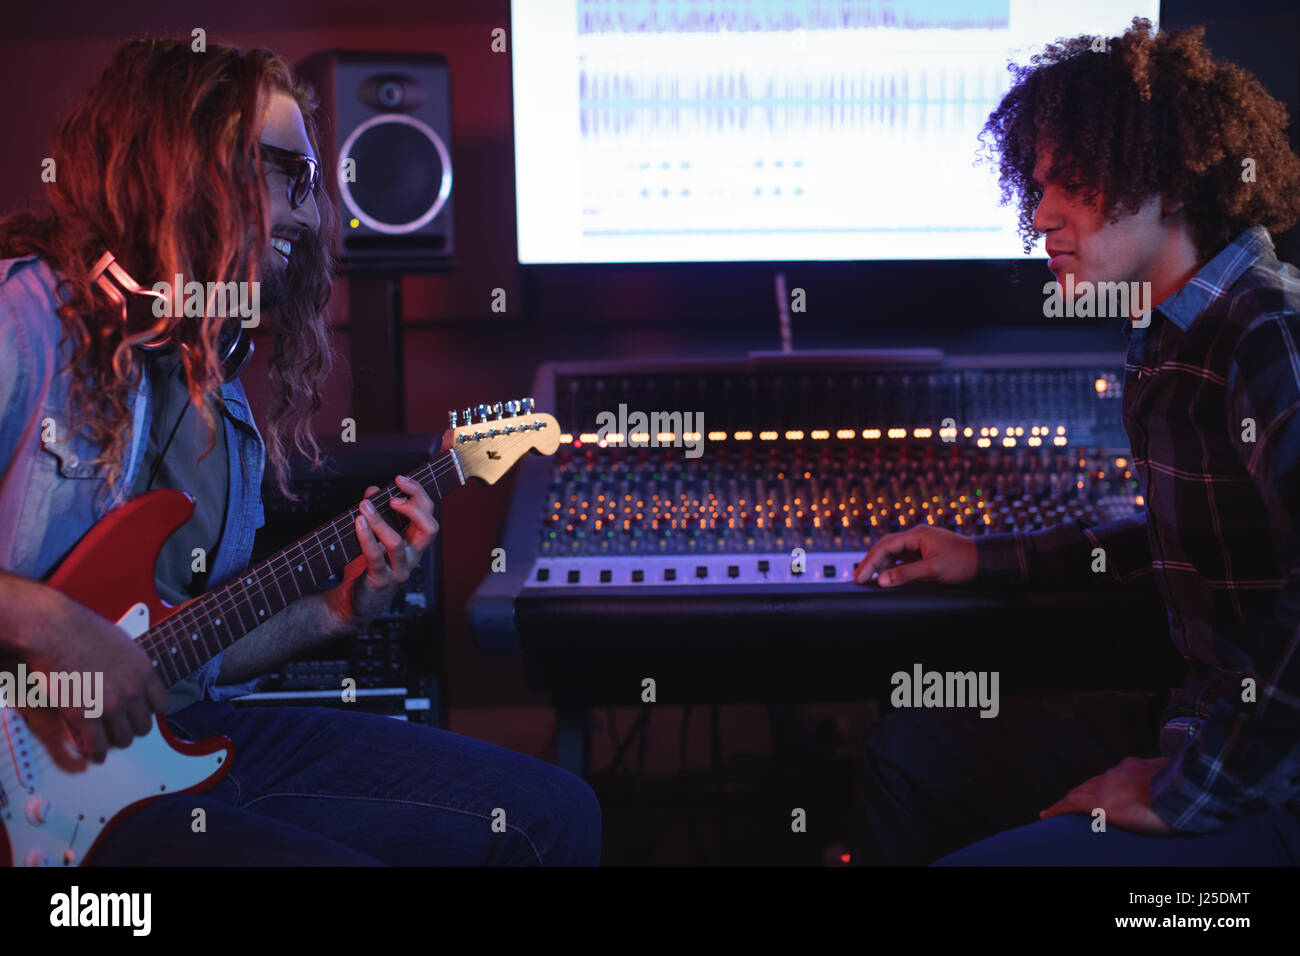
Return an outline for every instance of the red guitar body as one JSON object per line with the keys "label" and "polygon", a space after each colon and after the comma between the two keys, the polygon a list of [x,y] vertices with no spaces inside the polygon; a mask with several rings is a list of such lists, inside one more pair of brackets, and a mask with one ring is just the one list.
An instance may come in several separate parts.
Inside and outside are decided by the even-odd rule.
{"label": "red guitar body", "polygon": [[[217,784],[229,770],[234,748],[225,736],[194,742],[179,739],[156,715],[150,734],[136,738],[127,749],[111,748],[103,764],[94,764],[79,755],[57,710],[49,708],[16,709],[0,696],[0,864],[72,866],[86,862],[105,836],[125,815],[169,793],[204,792]],[[193,498],[182,492],[167,489],[148,492],[114,509],[88,532],[45,583],[115,623],[135,639],[179,610],[164,603],[157,594],[154,573],[163,544],[194,514]]]}

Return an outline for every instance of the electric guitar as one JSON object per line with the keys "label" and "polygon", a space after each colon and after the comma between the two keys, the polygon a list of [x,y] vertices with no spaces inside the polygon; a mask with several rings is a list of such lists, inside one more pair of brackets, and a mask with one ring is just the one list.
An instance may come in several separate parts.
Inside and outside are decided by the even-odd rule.
{"label": "electric guitar", "polygon": [[[145,493],[112,510],[86,534],[45,583],[121,626],[147,654],[166,685],[171,686],[301,596],[317,592],[362,552],[353,527],[358,511],[354,508],[222,585],[176,607],[160,600],[154,582],[155,565],[164,543],[194,512],[193,498],[178,490],[162,489]],[[210,790],[226,775],[233,757],[233,745],[225,736],[183,741],[156,714],[150,732],[123,749],[112,748],[99,765],[80,755],[57,709],[12,707],[0,689],[0,866],[80,865],[90,857],[106,832],[130,812],[164,795]],[[533,399],[522,400],[494,406],[478,406],[476,423],[468,410],[459,428],[452,413],[453,440],[449,449],[408,476],[420,483],[435,502],[473,477],[492,485],[528,452],[553,455],[559,444],[559,428],[553,416],[533,413]],[[403,531],[409,521],[388,504],[400,491],[392,484],[369,499],[394,530]]]}

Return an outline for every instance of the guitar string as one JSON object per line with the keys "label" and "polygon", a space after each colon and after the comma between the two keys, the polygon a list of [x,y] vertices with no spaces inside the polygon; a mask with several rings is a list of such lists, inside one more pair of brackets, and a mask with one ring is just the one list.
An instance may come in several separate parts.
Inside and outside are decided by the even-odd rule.
{"label": "guitar string", "polygon": [[[424,485],[424,479],[415,477],[428,470],[427,479],[433,480],[440,500],[443,496],[436,483],[437,478],[454,473],[459,477],[461,470],[448,452],[448,464],[439,468],[436,460],[428,463],[408,476]],[[41,747],[29,742],[27,749],[29,761],[37,773],[44,771],[56,766],[53,756],[41,741]],[[227,615],[227,610],[236,610],[242,601],[231,598],[230,606],[226,606],[223,594],[231,585],[227,584],[218,589],[216,593],[218,608],[223,615]],[[394,486],[392,491],[384,490],[375,494],[369,500],[377,503],[377,507],[386,506],[400,490]],[[146,640],[153,629],[143,635],[138,644],[143,649],[154,650],[167,639],[161,633],[153,640]],[[312,534],[320,545],[319,536],[324,527],[334,528],[337,524],[345,519],[354,521],[357,509],[353,509],[347,514],[334,519],[327,525]],[[190,615],[195,626],[205,626],[216,619],[214,615],[205,611],[198,615]],[[294,562],[289,560],[287,555],[283,551],[267,560],[267,570],[273,570],[277,558],[283,561],[284,568],[291,567]],[[181,612],[159,623],[159,629],[169,625],[179,632],[176,636],[191,628],[176,629],[181,614],[186,612]],[[521,432],[514,436],[501,436],[506,440],[497,444],[514,446],[526,437],[526,433]],[[323,547],[313,553],[308,553],[304,547],[303,553],[306,561],[325,553]],[[19,784],[24,773],[15,765],[15,784]],[[207,645],[206,635],[203,640],[210,657],[215,656]],[[250,597],[243,600],[248,604],[251,609],[255,610]],[[14,715],[26,725],[27,723],[15,709]],[[283,598],[283,591],[277,582],[277,588]],[[260,573],[259,572],[257,585],[261,586]],[[380,501],[381,496],[386,496],[386,500]],[[168,658],[160,657],[160,661]],[[315,577],[313,572],[312,576],[315,583]],[[179,646],[185,646],[182,641]],[[340,535],[336,529],[335,534]],[[264,594],[266,589],[262,587]]]}
{"label": "guitar string", "polygon": [[[232,593],[239,590],[239,582],[237,578],[200,597],[196,601],[216,605],[215,611],[205,608],[179,612],[161,622],[139,639],[138,646],[147,651],[155,650],[179,636],[181,632],[207,628],[231,613],[237,613],[243,601],[235,598]],[[319,539],[322,533],[329,531],[342,542],[342,534],[337,526],[344,520],[354,521],[357,509],[352,509],[349,513],[335,518],[303,539],[304,543],[300,547],[301,555],[291,558],[292,545],[267,559],[264,567],[257,575],[257,582],[265,594],[262,571],[270,571],[282,598],[285,594],[279,582],[279,577],[297,563],[305,563],[310,569],[310,561],[326,552],[325,543]],[[454,466],[432,471],[426,477],[421,474],[431,466],[426,464],[409,476],[423,485],[426,480],[435,479],[455,470]],[[367,499],[384,508],[400,490],[390,491],[386,489]],[[211,656],[215,653],[208,644],[205,635],[204,648]],[[309,570],[314,585],[319,585],[313,570]],[[177,627],[183,620],[191,623],[184,629]],[[313,542],[304,540],[308,537],[313,538],[316,548],[310,552]],[[169,627],[175,634],[163,633]],[[248,599],[250,609],[256,610]],[[182,640],[176,647],[185,646]]]}
{"label": "guitar string", "polygon": [[[254,584],[245,583],[241,585],[239,580],[227,583],[204,597],[215,598],[216,610],[206,607],[174,615],[159,623],[157,636],[150,638],[147,631],[138,644],[147,651],[155,651],[170,645],[174,648],[170,659],[181,657],[185,666],[189,668],[189,662],[184,660],[180,648],[194,644],[183,640],[184,632],[199,633],[208,658],[215,656],[204,631],[221,625],[212,623],[222,619],[218,613],[228,619],[233,612],[242,627],[243,622],[238,615],[241,607],[246,606],[252,612],[258,611],[251,597],[236,597],[235,592],[255,587],[259,588],[265,597],[269,594],[264,578],[267,571],[283,599],[285,595],[279,581],[280,576],[296,563],[309,562],[327,552],[326,542],[321,540],[322,533],[332,533],[344,545],[343,534],[339,527],[342,522],[345,529],[351,531],[348,525],[354,523],[357,509],[353,509],[346,514],[334,519],[310,535],[314,540],[302,546],[301,557],[290,557],[288,548],[269,558],[253,578]],[[430,462],[415,471],[410,477],[423,485],[427,479],[435,479],[450,474],[459,474],[459,469],[448,453],[448,464],[439,467],[437,461]],[[382,491],[368,499],[380,507],[387,506],[394,496],[401,493],[399,488],[390,485],[391,490]],[[532,436],[527,432],[522,431],[512,436],[492,436],[504,439],[496,444],[510,448],[526,440],[531,443]],[[315,587],[320,585],[313,572],[309,570]],[[155,658],[160,661],[169,659],[165,654]],[[289,579],[297,582],[290,572]],[[438,488],[438,496],[442,498],[442,492]],[[416,477],[427,471],[427,476]],[[298,597],[286,602],[285,607]],[[240,576],[247,579],[247,575]]]}
{"label": "guitar string", "polygon": [[[248,633],[241,611],[246,607],[257,627],[264,618],[265,607],[258,609],[252,593],[253,586],[259,589],[267,607],[274,601],[268,585],[272,581],[286,608],[290,604],[280,579],[292,580],[300,598],[305,589],[290,569],[296,563],[307,569],[315,588],[320,584],[310,563],[331,548],[343,545],[345,557],[348,551],[339,524],[355,521],[356,509],[347,514],[333,519],[298,546],[299,555],[294,555],[292,546],[270,558],[250,576],[242,575],[243,584],[237,579],[212,592],[202,608],[180,613],[160,623],[152,636],[146,635],[138,644],[159,661],[181,662],[182,667],[174,669],[182,676],[199,665],[190,660],[196,641],[200,640],[208,660],[222,649],[224,642],[216,630],[225,619],[228,634],[235,635],[232,619]],[[436,480],[455,467],[430,468],[427,464],[410,476],[423,485],[432,479],[436,496],[443,496]],[[369,499],[379,507],[386,507],[399,489],[377,493]],[[333,535],[339,542],[327,546],[321,535]],[[188,631],[192,641],[186,642],[183,636]],[[215,652],[212,646],[214,636],[218,644]],[[170,658],[161,651],[171,649]],[[181,650],[188,645],[192,650],[188,652]]]}
{"label": "guitar string", "polygon": [[[245,583],[231,582],[208,594],[208,605],[215,604],[215,611],[209,608],[181,613],[160,623],[155,636],[139,643],[145,649],[156,650],[175,641],[172,660],[181,659],[187,668],[191,663],[180,652],[181,647],[195,645],[184,641],[181,635],[186,631],[192,632],[191,642],[199,631],[210,631],[221,619],[217,613],[229,618],[230,613],[236,614],[236,620],[243,626],[239,611],[245,604],[252,613],[258,610],[251,596],[236,598],[235,593],[243,591],[246,595],[255,585],[266,598],[271,594],[264,579],[267,571],[282,599],[286,597],[279,578],[294,564],[304,560],[308,562],[336,546],[320,539],[322,534],[332,533],[346,549],[345,533],[351,533],[357,511],[353,510],[347,514],[336,518],[312,534],[313,541],[301,546],[301,557],[289,555],[292,549],[285,549],[277,556],[271,556],[252,578],[245,577]],[[449,463],[443,467],[432,461],[409,476],[423,485],[428,478],[434,479],[439,498],[444,495],[436,483],[437,478],[454,472],[460,474],[450,456],[443,456]],[[391,490],[378,493],[369,499],[381,507],[386,506],[401,489],[390,486]],[[529,436],[522,431],[515,436],[499,436],[504,440],[497,444],[511,446]],[[205,652],[210,656],[215,656],[205,632],[202,639]],[[320,582],[307,564],[314,586],[319,586]],[[291,574],[287,577],[299,587],[299,597],[303,596],[296,580]],[[170,659],[164,655],[156,658],[160,661]],[[298,597],[284,602],[286,606]]]}
{"label": "guitar string", "polygon": [[[215,612],[207,607],[177,614],[160,623],[155,636],[151,638],[148,631],[137,644],[147,651],[156,650],[167,645],[185,631],[202,632],[220,624],[213,624],[234,612],[242,627],[243,622],[238,617],[238,612],[242,604],[248,604],[250,610],[257,610],[250,598],[236,598],[234,593],[242,589],[236,579],[197,599],[210,598],[205,604],[216,604]],[[311,560],[326,553],[325,543],[319,539],[323,532],[330,531],[342,542],[342,534],[337,526],[343,521],[354,522],[357,509],[353,509],[344,515],[337,517],[310,535],[314,540],[315,550],[307,550],[313,546],[313,542],[307,542],[300,546],[301,556],[291,559],[292,545],[266,560],[264,571],[270,571],[282,598],[286,595],[279,583],[279,577],[296,563],[306,562],[314,587],[320,584],[309,564]],[[449,464],[435,468],[436,462],[427,463],[410,476],[423,486],[426,480],[432,479],[436,485],[437,478],[455,472],[456,468],[448,457]],[[367,499],[384,508],[400,490],[394,487],[391,491],[386,489]],[[257,576],[257,584],[265,594],[267,590],[262,581],[263,574],[260,570]],[[173,660],[179,653],[179,648],[185,646],[185,641],[181,640],[174,645]],[[204,648],[210,657],[215,655],[204,634]],[[190,625],[183,629],[178,628],[183,619],[188,619]],[[441,497],[442,491],[437,488],[437,494]],[[247,589],[250,585],[244,584],[243,589]],[[163,655],[159,660],[168,659]],[[172,634],[164,633],[170,629]]]}

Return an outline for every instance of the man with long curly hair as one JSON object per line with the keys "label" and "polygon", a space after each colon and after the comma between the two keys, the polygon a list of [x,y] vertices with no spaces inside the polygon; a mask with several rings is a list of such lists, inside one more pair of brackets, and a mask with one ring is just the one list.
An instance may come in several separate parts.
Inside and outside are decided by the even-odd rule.
{"label": "man with long curly hair", "polygon": [[1158,34],[1139,18],[1121,38],[1080,37],[1051,44],[1022,69],[984,128],[984,140],[998,164],[1004,200],[1017,199],[1025,249],[1045,235],[1049,268],[1060,283],[1149,283],[1151,310],[1135,305],[1119,321],[1128,340],[1122,414],[1145,501],[1145,514],[1089,527],[1077,521],[1036,532],[968,538],[926,526],[881,538],[860,564],[855,579],[891,587],[910,580],[1088,583],[1098,553],[1119,582],[1153,574],[1167,606],[1170,636],[1187,663],[1187,679],[1163,707],[1150,695],[1107,694],[1003,701],[1000,721],[982,721],[965,714],[897,713],[883,719],[869,745],[871,779],[859,843],[860,862],[972,864],[1294,864],[1300,857],[1300,381],[1300,271],[1277,260],[1269,233],[1291,227],[1300,213],[1300,163],[1286,141],[1286,110],[1245,70],[1211,58],[1199,30]]}
{"label": "man with long curly hair", "polygon": [[[401,536],[363,499],[355,529],[362,551],[335,588],[299,599],[167,691],[144,652],[117,627],[41,582],[111,506],[156,487],[179,488],[195,495],[196,512],[165,546],[156,570],[159,595],[176,606],[240,573],[264,518],[259,491],[268,455],[278,489],[288,497],[289,447],[321,463],[309,423],[330,365],[323,315],[333,281],[333,211],[320,186],[314,100],[281,59],[266,51],[147,38],[126,43],[57,134],[48,210],[23,213],[0,223],[0,653],[40,670],[103,674],[103,716],[63,710],[74,739],[94,761],[149,731],[156,712],[184,739],[223,734],[235,743],[235,763],[214,791],[158,799],[106,835],[93,860],[98,863],[543,864],[599,862],[600,811],[586,783],[541,761],[432,728],[328,709],[236,708],[229,701],[253,679],[315,643],[362,628],[388,604],[437,533],[430,499],[420,484],[399,476],[392,507],[410,522]],[[273,404],[259,432],[230,354],[240,328],[224,308],[156,310],[95,281],[109,254],[120,286],[150,289],[156,282],[245,283],[273,337]],[[197,572],[190,556],[200,547],[208,557]],[[206,813],[202,833],[192,827],[198,808]]]}

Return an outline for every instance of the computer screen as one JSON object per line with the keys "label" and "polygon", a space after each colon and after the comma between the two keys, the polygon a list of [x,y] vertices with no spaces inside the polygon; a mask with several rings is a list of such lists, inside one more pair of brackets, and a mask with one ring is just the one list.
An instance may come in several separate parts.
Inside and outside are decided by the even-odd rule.
{"label": "computer screen", "polygon": [[1050,40],[1079,35],[1116,36],[1138,15],[1158,22],[1159,0],[727,0],[517,0],[511,5],[518,256],[522,264],[829,260],[1024,259],[1013,206],[1001,206],[995,167],[977,161],[980,128],[1009,86],[1008,60],[1021,63]]}

